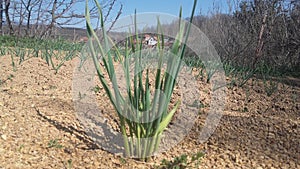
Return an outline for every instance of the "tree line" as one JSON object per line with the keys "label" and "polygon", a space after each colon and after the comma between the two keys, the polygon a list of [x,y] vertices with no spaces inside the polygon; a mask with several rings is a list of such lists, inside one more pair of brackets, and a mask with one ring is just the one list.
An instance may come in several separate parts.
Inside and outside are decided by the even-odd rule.
{"label": "tree line", "polygon": [[[300,0],[227,0],[229,12],[225,13],[220,12],[220,8],[216,7],[210,14],[203,14],[199,13],[194,19],[194,24],[200,28],[208,37],[211,41],[224,62],[230,62],[237,66],[249,66],[254,68],[261,63],[265,63],[275,68],[299,71],[300,67]],[[59,27],[72,26],[84,21],[84,10],[80,11],[76,10],[75,5],[82,4],[83,6],[86,0],[0,0],[0,32],[18,36],[26,36],[44,38],[55,36],[55,29]],[[117,0],[102,1],[105,21],[115,22],[121,15],[123,6],[117,3]],[[96,18],[97,14],[95,6],[91,6],[91,14]],[[169,25],[164,25],[170,31],[174,31],[174,23]],[[3,25],[5,20],[5,30]]]}
{"label": "tree line", "polygon": [[283,69],[295,71],[300,71],[300,0],[243,0],[235,4],[237,5],[228,4],[229,9],[234,9],[227,14],[223,14],[216,10],[211,16],[200,15],[195,18],[195,23],[210,39],[216,48],[223,61],[229,61],[237,66],[249,66],[254,68],[260,63],[264,63],[276,69]]}
{"label": "tree line", "polygon": [[[32,37],[45,38],[55,36],[55,29],[58,28],[68,27],[68,26],[72,27],[85,22],[84,8],[78,11],[78,7],[85,7],[85,0],[0,0],[0,34],[7,34],[19,36],[27,36]],[[108,0],[102,2],[102,5],[104,13],[104,17],[105,21],[110,21],[117,20],[121,14],[122,8],[122,4],[117,4],[117,0]],[[97,10],[95,4],[90,3],[90,12],[93,18],[97,18]],[[111,14],[113,10],[117,10],[115,17]],[[5,22],[5,27],[3,26]]]}

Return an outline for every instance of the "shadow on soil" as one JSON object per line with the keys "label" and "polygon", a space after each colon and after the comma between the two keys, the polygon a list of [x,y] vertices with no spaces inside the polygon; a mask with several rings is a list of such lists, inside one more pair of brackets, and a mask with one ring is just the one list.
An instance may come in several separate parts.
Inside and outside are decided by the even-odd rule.
{"label": "shadow on soil", "polygon": [[[38,108],[35,108],[37,115],[48,122],[59,130],[70,133],[83,142],[87,146],[86,150],[101,149],[112,153],[119,154],[124,154],[123,145],[123,140],[122,135],[115,131],[108,125],[106,120],[101,115],[103,114],[98,109],[95,104],[80,103],[78,100],[75,107],[83,108],[85,109],[77,109],[77,118],[80,118],[80,123],[84,128],[81,130],[76,129],[74,126],[64,124],[54,119],[49,118],[46,114],[42,113]],[[65,109],[69,109],[73,111],[74,108],[67,102],[60,100],[45,100],[42,104],[38,104],[37,107],[48,107],[49,104],[55,113],[55,111],[59,112],[58,107],[64,107]]]}
{"label": "shadow on soil", "polygon": [[86,131],[79,130],[72,126],[66,126],[62,124],[57,121],[50,118],[43,114],[39,109],[35,108],[36,111],[38,116],[45,120],[58,129],[71,134],[75,136],[75,137],[83,142],[87,147],[88,148],[81,148],[87,150],[99,149],[99,147],[98,145],[94,143],[92,139],[88,138],[85,132]]}

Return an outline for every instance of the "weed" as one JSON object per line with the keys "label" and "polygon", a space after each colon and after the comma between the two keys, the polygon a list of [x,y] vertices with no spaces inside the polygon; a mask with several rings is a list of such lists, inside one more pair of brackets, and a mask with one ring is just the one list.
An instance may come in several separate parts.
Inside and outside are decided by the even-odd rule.
{"label": "weed", "polygon": [[100,92],[101,88],[97,85],[93,88],[92,87],[92,91],[96,92],[94,93],[96,94]]}
{"label": "weed", "polygon": [[121,157],[120,160],[121,164],[123,164],[127,163],[126,159],[125,159]]}
{"label": "weed", "polygon": [[87,94],[83,94],[80,92],[78,93],[79,97],[80,100],[84,98],[86,95]]}
{"label": "weed", "polygon": [[18,148],[18,150],[16,151],[21,152],[21,150],[25,147],[24,144],[21,144]]}
{"label": "weed", "polygon": [[269,81],[269,85],[265,80],[264,83],[264,87],[265,91],[267,94],[267,96],[270,96],[278,90],[278,82],[272,81],[273,80]]}
{"label": "weed", "polygon": [[242,111],[243,112],[249,112],[248,108],[246,107],[244,107]]}
{"label": "weed", "polygon": [[57,89],[57,86],[51,85],[48,87],[51,89]]}
{"label": "weed", "polygon": [[67,160],[67,164],[66,168],[70,169],[71,167],[72,169],[72,159],[68,159],[70,160]]}
{"label": "weed", "polygon": [[185,154],[182,155],[174,158],[174,159],[169,161],[165,159],[162,160],[160,165],[155,167],[158,169],[184,169],[188,167],[197,168],[198,168],[201,159],[204,155],[204,153],[200,152],[196,152],[198,153],[191,155],[193,156],[189,156]]}
{"label": "weed", "polygon": [[9,80],[13,80],[11,79],[15,76],[12,74],[10,74],[7,79]]}
{"label": "weed", "polygon": [[194,102],[190,105],[189,106],[193,107],[197,107],[199,109],[200,108],[204,108],[206,105],[202,103],[202,102],[198,100],[194,100]]}
{"label": "weed", "polygon": [[246,96],[245,100],[248,104],[250,100],[249,98],[250,94],[250,90],[248,88],[246,91]]}
{"label": "weed", "polygon": [[48,143],[48,148],[60,148],[58,149],[62,148],[64,147],[58,142],[58,139],[53,139],[55,140],[51,139]]}
{"label": "weed", "polygon": [[7,80],[13,81],[12,80],[14,76],[15,75],[10,74],[5,80],[0,80],[0,85],[4,84],[4,82],[5,84]]}
{"label": "weed", "polygon": [[17,69],[14,61],[14,58],[12,54],[11,56],[11,62],[13,69],[14,73]]}
{"label": "weed", "polygon": [[292,97],[293,103],[297,103],[297,101],[299,97],[297,94],[292,94]]}

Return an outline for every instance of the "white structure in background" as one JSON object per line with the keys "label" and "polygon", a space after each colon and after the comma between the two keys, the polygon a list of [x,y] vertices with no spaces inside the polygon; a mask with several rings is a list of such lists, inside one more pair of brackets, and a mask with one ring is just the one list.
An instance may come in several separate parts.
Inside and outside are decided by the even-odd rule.
{"label": "white structure in background", "polygon": [[[158,43],[158,39],[157,35],[153,34],[140,34],[137,39],[135,35],[133,35],[132,43],[135,45],[141,43],[144,49],[145,48],[154,48],[156,47]],[[165,49],[170,49],[174,42],[174,40],[170,38],[164,38],[164,45]],[[126,44],[126,40],[128,40],[130,42],[129,36],[128,38],[121,40],[123,41],[118,42],[120,45],[125,46]],[[83,38],[79,41],[86,41],[88,40]],[[159,42],[162,43],[162,41]],[[131,45],[130,43],[129,45]]]}
{"label": "white structure in background", "polygon": [[150,34],[146,34],[145,33],[143,42],[147,45],[152,47],[156,45],[158,42],[157,41],[157,37],[149,35]]}
{"label": "white structure in background", "polygon": [[155,40],[152,36],[148,41],[148,45],[153,46],[157,44],[157,40]]}

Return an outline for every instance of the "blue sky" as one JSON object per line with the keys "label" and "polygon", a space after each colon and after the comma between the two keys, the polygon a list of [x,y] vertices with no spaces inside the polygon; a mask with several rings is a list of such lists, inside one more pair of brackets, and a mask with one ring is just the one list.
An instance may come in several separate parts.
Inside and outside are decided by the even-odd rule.
{"label": "blue sky", "polygon": [[[133,15],[136,8],[138,14],[151,12],[153,14],[145,15],[139,15],[137,19],[140,23],[138,21],[138,27],[150,26],[157,23],[156,17],[159,16],[161,23],[169,23],[173,21],[177,18],[179,14],[180,6],[182,6],[182,14],[184,18],[189,17],[192,11],[194,0],[119,0],[118,3],[123,3],[123,8],[121,17],[119,21],[115,24],[114,31],[123,31],[122,27],[123,27],[129,23],[133,25],[133,21],[132,17],[127,16]],[[206,14],[213,10],[213,6],[222,6],[223,11],[221,12],[226,12],[227,8],[226,9],[227,3],[226,5],[227,0],[198,0],[196,8],[195,15],[197,15],[201,12],[202,14]],[[169,15],[162,15],[167,14]],[[117,29],[122,28],[119,30]]]}
{"label": "blue sky", "polygon": [[[191,12],[191,11],[193,4],[193,0],[135,0],[137,1],[129,0],[124,0],[120,2],[122,2],[124,7],[123,14],[124,15],[128,15],[133,13],[135,9],[136,9],[138,13],[141,12],[158,12],[171,14],[177,16],[179,12],[180,6],[182,6],[183,14],[183,16],[188,16]],[[205,4],[207,6],[209,5],[209,1],[206,1]],[[198,3],[197,8],[199,5]]]}
{"label": "blue sky", "polygon": [[[190,16],[194,0],[122,0],[118,2],[123,4],[123,11],[122,16],[133,14],[135,9],[137,9],[137,12],[160,12],[178,16],[180,6],[182,6],[183,14],[184,18]],[[227,0],[198,0],[196,10],[196,14],[199,14],[200,10],[203,14],[207,14],[208,11],[212,10],[214,2],[217,5],[224,6],[225,8]]]}
{"label": "blue sky", "polygon": [[[183,17],[189,17],[192,11],[193,4],[194,0],[117,0],[115,7],[112,11],[111,19],[113,19],[118,11],[121,3],[122,5],[123,3],[123,8],[121,16],[121,18],[127,17],[134,14],[135,8],[137,11],[137,13],[155,12],[160,13],[164,13],[175,16],[178,16],[180,8],[182,5],[182,9]],[[216,6],[220,6],[222,10],[223,14],[224,13],[228,11],[227,4],[227,0],[198,0],[197,4],[196,9],[195,15],[198,15],[200,12],[205,15],[212,11],[214,5]],[[77,4],[79,5],[75,7],[78,11],[80,11],[84,12],[84,4]],[[78,24],[78,27],[83,27],[85,23],[83,23],[79,26]],[[105,0],[101,2],[107,2]]]}

